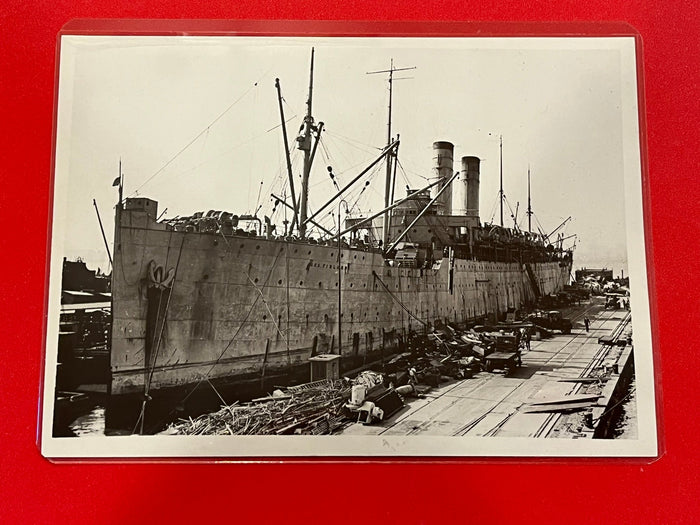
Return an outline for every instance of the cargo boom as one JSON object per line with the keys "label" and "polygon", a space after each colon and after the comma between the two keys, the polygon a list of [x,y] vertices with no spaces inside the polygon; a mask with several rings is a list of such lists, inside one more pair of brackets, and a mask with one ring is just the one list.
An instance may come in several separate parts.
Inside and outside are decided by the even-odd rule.
{"label": "cargo boom", "polygon": [[[294,209],[293,229],[278,236],[269,221],[215,211],[169,220],[158,220],[158,202],[142,197],[120,200],[116,213],[115,250],[112,290],[111,399],[143,400],[141,420],[147,403],[165,393],[188,398],[201,383],[229,385],[239,392],[309,378],[309,358],[322,353],[338,355],[341,374],[384,358],[399,349],[400,341],[413,331],[423,331],[445,322],[461,326],[485,317],[501,317],[542,295],[559,292],[568,282],[572,264],[572,252],[550,245],[546,236],[479,222],[479,158],[463,156],[461,170],[454,172],[452,143],[434,142],[433,184],[420,190],[409,190],[406,197],[372,220],[347,217],[342,234],[349,234],[348,242],[337,233],[324,241],[307,236],[306,225],[314,222],[305,209]],[[297,146],[306,153],[301,196],[308,191],[308,172],[324,124],[315,125],[310,113],[312,77],[309,93],[308,111]],[[399,146],[391,137],[382,155],[390,162]],[[298,235],[290,236],[296,225]]]}

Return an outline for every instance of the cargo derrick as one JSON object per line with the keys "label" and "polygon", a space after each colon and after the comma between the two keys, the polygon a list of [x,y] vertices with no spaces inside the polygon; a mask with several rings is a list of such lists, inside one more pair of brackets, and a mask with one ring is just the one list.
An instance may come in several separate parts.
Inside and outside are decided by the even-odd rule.
{"label": "cargo derrick", "polygon": [[[479,178],[480,158],[466,155],[462,160],[462,169],[452,183],[451,192],[446,192],[433,202],[428,190],[408,190],[406,195],[412,198],[392,211],[391,227],[389,235],[389,250],[386,254],[388,260],[396,260],[396,266],[408,266],[411,253],[416,254],[414,267],[430,266],[435,261],[449,256],[450,250],[457,259],[470,259],[483,261],[527,264],[532,263],[559,262],[571,264],[572,254],[547,242],[546,235],[490,224],[481,224],[479,214]],[[432,191],[437,192],[452,172],[452,159],[453,145],[448,142],[435,142],[433,146],[434,152],[434,172],[438,180]],[[376,222],[373,229],[381,231],[382,223]]]}
{"label": "cargo derrick", "polygon": [[[557,292],[568,282],[572,254],[547,246],[544,237],[479,222],[479,157],[462,157],[462,171],[453,172],[453,145],[448,142],[434,142],[434,182],[391,204],[369,218],[348,218],[341,231],[323,238],[311,238],[306,229],[324,208],[340,202],[344,192],[375,164],[395,157],[399,141],[393,137],[375,161],[310,216],[306,207],[310,168],[324,125],[311,117],[312,75],[306,115],[298,146],[305,156],[300,199],[282,203],[293,211],[293,221],[278,229],[269,219],[212,210],[174,219],[158,220],[158,202],[143,197],[120,200],[116,213],[111,366],[111,397],[128,397],[141,408],[135,425],[143,425],[148,408],[159,395],[184,404],[198,389],[219,394],[228,386],[233,397],[262,392],[273,386],[309,380],[309,360],[320,355],[337,356],[343,375],[391,356],[411,332],[428,330],[443,323],[465,325],[487,317],[501,317],[508,311],[536,299],[536,295]],[[282,125],[288,166],[289,153],[286,129]],[[393,180],[385,186],[393,194]],[[281,86],[275,83],[281,101]],[[294,183],[290,168],[290,189]]]}

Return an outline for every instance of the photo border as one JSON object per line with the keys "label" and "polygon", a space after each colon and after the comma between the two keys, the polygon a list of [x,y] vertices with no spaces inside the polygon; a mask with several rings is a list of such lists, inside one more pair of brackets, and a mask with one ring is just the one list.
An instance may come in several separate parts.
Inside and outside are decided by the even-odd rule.
{"label": "photo border", "polygon": [[[560,460],[570,458],[633,460],[653,460],[663,454],[662,414],[660,404],[661,388],[656,305],[652,257],[648,168],[641,36],[629,25],[613,23],[576,23],[572,24],[428,22],[245,21],[129,20],[79,20],[68,23],[58,35],[54,102],[53,142],[49,216],[51,221],[47,243],[48,259],[47,263],[44,332],[44,355],[41,386],[38,443],[43,455],[54,459],[93,460],[114,458],[139,460],[233,461],[288,460],[315,461],[324,459],[372,461],[397,457],[431,461],[442,459],[483,461],[506,457],[516,461]],[[646,443],[643,453],[625,457],[616,448],[629,445],[629,440],[596,440],[596,445],[607,442],[622,444],[606,446],[602,456],[567,451],[559,455],[559,441],[569,449],[575,440],[540,440],[553,456],[537,453],[515,456],[505,453],[474,456],[467,454],[433,454],[412,448],[420,441],[427,440],[433,449],[445,451],[439,440],[456,438],[412,437],[397,450],[382,444],[368,454],[347,456],[336,442],[341,436],[315,437],[298,436],[282,437],[254,436],[221,437],[155,436],[52,438],[49,431],[41,432],[51,422],[53,393],[48,364],[48,339],[51,326],[49,297],[56,294],[56,283],[50,280],[51,261],[63,255],[55,253],[54,237],[61,229],[55,222],[57,141],[59,103],[60,37],[69,35],[114,36],[212,36],[387,37],[515,37],[519,38],[562,37],[630,37],[634,39],[636,74],[637,114],[622,117],[635,120],[639,133],[639,151],[636,159],[625,158],[625,172],[629,162],[638,162],[642,181],[635,181],[624,175],[627,239],[641,235],[641,258],[629,257],[630,277],[643,282],[648,294],[632,294],[632,312],[648,312],[650,333],[648,342],[651,349],[651,396],[655,414],[653,423],[639,423],[639,427],[654,427],[653,443]],[[285,450],[305,442],[320,440],[328,447],[319,455],[289,455],[268,452],[273,442],[293,441],[293,445],[282,445]],[[109,450],[87,457],[79,455],[95,440],[106,440]],[[175,454],[162,455],[162,445],[145,440],[175,440]],[[234,445],[214,443],[220,439],[245,442],[246,453],[241,455]],[[630,221],[630,203],[643,219],[641,225]],[[531,438],[496,438],[500,442],[514,443]],[[632,291],[642,289],[640,282],[631,283]],[[629,201],[630,192],[640,199]],[[639,344],[639,332],[635,331],[635,342]],[[193,448],[201,449],[193,455],[189,450]],[[212,450],[221,450],[223,454],[212,454]],[[640,419],[648,417],[639,411]],[[632,249],[628,241],[628,257]],[[136,445],[140,453],[132,453]],[[460,438],[466,440],[483,438]]]}

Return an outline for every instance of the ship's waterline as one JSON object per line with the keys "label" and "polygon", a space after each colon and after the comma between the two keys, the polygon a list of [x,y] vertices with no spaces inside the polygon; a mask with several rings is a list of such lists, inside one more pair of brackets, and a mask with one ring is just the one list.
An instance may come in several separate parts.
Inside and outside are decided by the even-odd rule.
{"label": "ship's waterline", "polygon": [[[495,316],[534,300],[536,293],[553,294],[567,284],[571,268],[570,258],[530,263],[538,292],[524,263],[487,261],[443,256],[422,269],[390,266],[381,252],[341,247],[339,258],[338,245],[324,245],[244,235],[179,231],[156,221],[157,203],[140,198],[120,212],[113,287],[114,323],[112,334],[112,395],[126,394],[174,387],[209,379],[283,374],[286,368],[304,365],[313,354],[340,353],[342,370],[354,367],[381,351],[390,352],[397,347],[398,337],[436,323],[463,323],[489,315]],[[339,316],[342,334],[338,338]]]}

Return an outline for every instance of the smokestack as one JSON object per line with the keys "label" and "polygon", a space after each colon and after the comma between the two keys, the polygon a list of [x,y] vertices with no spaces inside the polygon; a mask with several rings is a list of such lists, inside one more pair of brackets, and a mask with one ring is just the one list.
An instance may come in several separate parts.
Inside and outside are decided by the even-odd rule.
{"label": "smokestack", "polygon": [[467,184],[468,178],[468,168],[465,159],[468,157],[462,157],[462,168],[459,175],[452,184],[453,186],[452,192],[453,204],[452,214],[458,216],[466,216],[468,213],[468,206],[467,202],[468,188]]}
{"label": "smokestack", "polygon": [[[435,178],[442,178],[446,183],[453,174],[453,152],[454,148],[453,144],[449,142],[440,141],[433,143],[433,170]],[[452,210],[452,191],[449,189],[442,194],[437,202],[438,206],[438,213],[449,215]],[[434,197],[444,185],[441,183],[434,187],[431,192]]]}
{"label": "smokestack", "polygon": [[466,183],[467,187],[466,194],[466,215],[479,218],[479,198],[480,166],[480,158],[472,156],[466,156],[462,158],[462,172],[466,174]]}

